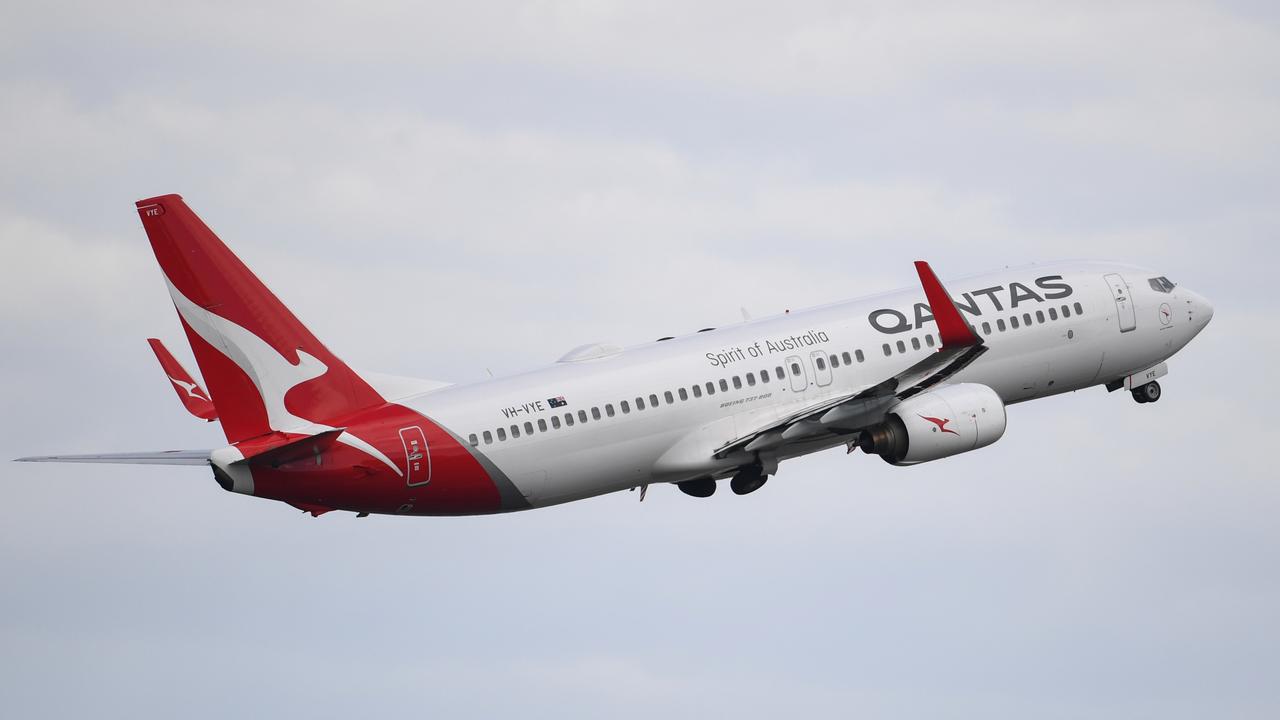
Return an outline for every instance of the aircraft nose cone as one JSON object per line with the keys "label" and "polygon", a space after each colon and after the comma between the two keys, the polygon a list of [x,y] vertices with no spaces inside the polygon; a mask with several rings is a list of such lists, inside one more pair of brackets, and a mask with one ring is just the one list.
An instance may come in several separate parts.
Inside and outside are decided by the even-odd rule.
{"label": "aircraft nose cone", "polygon": [[1193,313],[1192,318],[1197,330],[1203,329],[1212,320],[1214,313],[1214,309],[1211,303],[1202,296],[1196,293],[1190,293],[1190,298],[1191,306]]}

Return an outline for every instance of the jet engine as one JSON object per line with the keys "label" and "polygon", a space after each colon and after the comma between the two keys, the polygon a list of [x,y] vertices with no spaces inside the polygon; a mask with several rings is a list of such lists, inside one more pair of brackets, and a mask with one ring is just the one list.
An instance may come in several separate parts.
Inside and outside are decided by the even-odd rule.
{"label": "jet engine", "polygon": [[888,463],[900,466],[936,460],[990,445],[1004,435],[1007,422],[1004,404],[995,391],[986,385],[965,383],[944,386],[911,397],[889,408],[884,421],[863,431],[859,443],[866,453],[879,455]]}

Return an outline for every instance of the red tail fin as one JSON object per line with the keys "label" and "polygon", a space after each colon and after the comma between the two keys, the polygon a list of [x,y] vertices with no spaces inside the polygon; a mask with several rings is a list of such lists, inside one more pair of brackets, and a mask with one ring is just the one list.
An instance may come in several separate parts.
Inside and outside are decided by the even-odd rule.
{"label": "red tail fin", "polygon": [[306,328],[175,194],[137,201],[137,208],[229,442],[235,442],[274,431],[313,431],[313,426],[383,402],[379,394],[314,337]]}

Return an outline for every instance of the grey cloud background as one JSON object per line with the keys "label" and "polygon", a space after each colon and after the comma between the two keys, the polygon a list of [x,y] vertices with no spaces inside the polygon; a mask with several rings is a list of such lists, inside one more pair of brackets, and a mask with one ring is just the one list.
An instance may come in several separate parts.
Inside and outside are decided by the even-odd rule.
{"label": "grey cloud background", "polygon": [[305,517],[282,505],[225,494],[198,469],[5,465],[0,522],[0,708],[11,717],[178,715],[529,717],[775,716],[1272,718],[1280,705],[1280,533],[1271,446],[1278,395],[1267,373],[1277,353],[1274,244],[1280,224],[1280,25],[1270,3],[659,3],[234,3],[189,7],[128,3],[12,3],[0,9],[0,387],[5,403],[0,455],[215,446],[220,434],[183,414],[142,339],[156,334],[190,357],[131,203],[142,196],[178,191],[333,349],[355,366],[462,382],[536,366],[585,341],[637,342],[737,320],[739,305],[761,315],[911,284],[910,260],[927,257],[945,277],[1038,260],[1095,256],[1154,265],[1215,301],[1215,323],[1173,362],[1162,403],[1146,407],[1096,389],[1011,409],[1010,433],[993,449],[907,470],[833,452],[792,462],[759,494],[697,502],[668,487],[513,516],[455,519]]}

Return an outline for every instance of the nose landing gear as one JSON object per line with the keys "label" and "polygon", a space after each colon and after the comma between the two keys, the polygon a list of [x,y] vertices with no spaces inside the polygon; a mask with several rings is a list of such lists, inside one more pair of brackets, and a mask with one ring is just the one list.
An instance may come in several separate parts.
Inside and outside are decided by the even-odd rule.
{"label": "nose landing gear", "polygon": [[1162,391],[1158,382],[1153,381],[1143,385],[1133,388],[1131,392],[1134,400],[1140,403],[1147,403],[1156,402],[1160,399]]}

